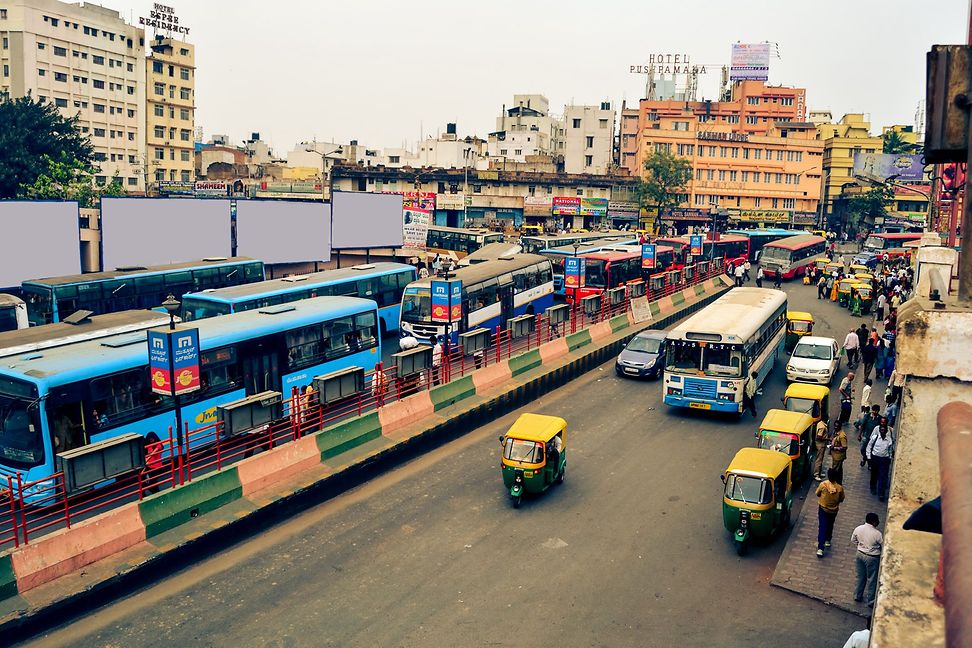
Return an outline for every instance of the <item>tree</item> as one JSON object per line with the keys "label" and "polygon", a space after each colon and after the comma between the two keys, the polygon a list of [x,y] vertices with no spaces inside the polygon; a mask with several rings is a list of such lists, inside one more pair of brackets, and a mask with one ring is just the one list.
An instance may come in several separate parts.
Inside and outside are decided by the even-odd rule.
{"label": "tree", "polygon": [[19,197],[26,199],[51,199],[76,200],[81,208],[97,207],[101,196],[116,196],[126,194],[119,178],[113,178],[109,185],[97,186],[92,182],[92,174],[96,169],[63,155],[58,161],[46,155],[41,159],[46,165],[46,170],[35,178],[32,183],[21,186]]}
{"label": "tree", "polygon": [[77,127],[77,117],[69,118],[62,116],[54,104],[37,102],[30,95],[15,99],[0,98],[0,192],[0,199],[14,198],[19,194],[22,185],[31,185],[43,174],[50,170],[49,161],[44,158],[78,164],[87,168],[92,162],[93,150],[88,138],[82,135]]}
{"label": "tree", "polygon": [[664,210],[677,206],[679,194],[684,193],[685,185],[690,181],[692,172],[691,163],[687,160],[662,151],[656,151],[645,163],[644,167],[646,172],[645,177],[639,180],[634,191],[640,207],[654,206],[658,208],[658,213],[660,218]]}
{"label": "tree", "polygon": [[846,228],[854,231],[858,231],[864,219],[869,216],[873,219],[885,216],[888,208],[894,200],[894,193],[891,187],[882,185],[875,187],[864,193],[852,197],[848,202]]}
{"label": "tree", "polygon": [[915,152],[918,147],[905,141],[898,131],[888,130],[883,134],[883,153],[890,154],[902,154]]}

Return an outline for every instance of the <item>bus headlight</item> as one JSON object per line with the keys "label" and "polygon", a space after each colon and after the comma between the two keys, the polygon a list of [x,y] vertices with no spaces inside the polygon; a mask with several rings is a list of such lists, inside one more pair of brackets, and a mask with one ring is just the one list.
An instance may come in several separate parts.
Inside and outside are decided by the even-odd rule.
{"label": "bus headlight", "polygon": [[670,395],[677,396],[681,396],[682,392],[683,391],[679,388],[675,388],[669,387],[667,390],[667,394]]}

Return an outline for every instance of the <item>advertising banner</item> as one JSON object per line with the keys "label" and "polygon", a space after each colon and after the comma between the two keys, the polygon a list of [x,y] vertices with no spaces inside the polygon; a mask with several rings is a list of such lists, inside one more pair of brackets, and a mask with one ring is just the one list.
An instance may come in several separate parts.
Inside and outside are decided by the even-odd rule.
{"label": "advertising banner", "polygon": [[608,199],[604,198],[581,198],[580,203],[580,215],[599,216],[603,216],[607,214],[608,206]]}
{"label": "advertising banner", "polygon": [[450,314],[450,303],[449,282],[432,280],[431,285],[431,320],[435,322],[448,323]]}
{"label": "advertising banner", "polygon": [[175,331],[148,331],[150,381],[152,392],[168,396],[180,395],[198,390],[200,386],[200,363],[198,329],[193,328]]}
{"label": "advertising banner", "polygon": [[896,182],[915,181],[924,181],[924,167],[921,155],[901,154],[867,153],[855,153],[854,158],[853,174],[883,182],[893,175]]}
{"label": "advertising banner", "polygon": [[462,318],[462,281],[460,280],[450,281],[450,294],[449,298],[450,306],[450,311],[449,322],[459,322]]}
{"label": "advertising banner", "polygon": [[436,193],[432,192],[425,192],[407,191],[402,193],[403,197],[403,208],[416,208],[430,212],[434,211],[436,203]]}
{"label": "advertising banner", "polygon": [[567,257],[565,260],[565,288],[582,288],[585,284],[586,262],[585,258],[575,257]]}
{"label": "advertising banner", "polygon": [[642,269],[655,269],[656,249],[655,244],[644,244],[641,246],[642,256]]}
{"label": "advertising banner", "polygon": [[764,43],[748,44],[736,43],[732,45],[730,71],[730,81],[745,80],[768,80],[768,76],[770,53],[770,43]]}
{"label": "advertising banner", "polygon": [[552,211],[552,202],[550,197],[530,196],[523,197],[523,214],[530,216],[550,216]]}
{"label": "advertising banner", "polygon": [[158,184],[158,190],[160,195],[193,195],[194,191],[194,182],[168,181],[160,181]]}
{"label": "advertising banner", "polygon": [[627,216],[637,218],[639,214],[639,207],[636,202],[622,201],[609,201],[608,208],[608,214],[612,216]]}
{"label": "advertising banner", "polygon": [[552,202],[553,210],[553,214],[558,215],[579,215],[581,207],[581,198],[577,197],[567,197],[555,196]]}
{"label": "advertising banner", "polygon": [[448,194],[440,193],[436,195],[435,202],[436,209],[445,210],[463,210],[465,203],[464,193]]}
{"label": "advertising banner", "polygon": [[427,245],[428,231],[431,220],[431,211],[412,207],[407,207],[403,209],[404,218],[403,227],[403,246],[409,248],[415,248],[424,249]]}
{"label": "advertising banner", "polygon": [[694,256],[703,255],[703,244],[702,239],[704,238],[700,235],[694,235],[690,237],[690,254]]}
{"label": "advertising banner", "polygon": [[197,181],[194,185],[194,193],[198,196],[228,196],[229,184],[225,181],[219,181]]}

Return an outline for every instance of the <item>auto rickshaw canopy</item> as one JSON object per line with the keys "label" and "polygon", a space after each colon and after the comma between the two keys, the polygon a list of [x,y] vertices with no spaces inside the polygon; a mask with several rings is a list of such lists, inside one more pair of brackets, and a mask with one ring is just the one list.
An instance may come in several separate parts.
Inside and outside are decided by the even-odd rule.
{"label": "auto rickshaw canopy", "polygon": [[[811,329],[814,322],[813,314],[807,312],[793,311],[787,310],[787,318],[788,322],[807,322],[811,324]],[[798,331],[799,329],[794,328],[793,331]]]}
{"label": "auto rickshaw canopy", "polygon": [[838,288],[838,292],[850,292],[853,285],[858,283],[858,280],[855,278],[845,278],[840,280]]}
{"label": "auto rickshaw canopy", "polygon": [[842,263],[836,262],[831,262],[826,265],[825,270],[826,274],[831,274],[834,272],[844,272],[844,267]]}
{"label": "auto rickshaw canopy", "polygon": [[558,434],[565,432],[568,423],[562,418],[553,416],[530,413],[523,413],[514,423],[505,434],[506,437],[544,443],[549,441]]}
{"label": "auto rickshaw canopy", "polygon": [[852,264],[849,266],[849,270],[852,274],[863,273],[869,273],[869,269],[866,265],[860,264]]}
{"label": "auto rickshaw canopy", "polygon": [[822,401],[822,399],[830,395],[830,389],[826,386],[797,382],[789,385],[785,393],[784,398],[796,398]]}
{"label": "auto rickshaw canopy", "polygon": [[829,257],[820,257],[814,260],[814,264],[817,269],[823,269],[827,266],[833,262]]}
{"label": "auto rickshaw canopy", "polygon": [[814,424],[814,420],[809,414],[779,409],[770,409],[766,414],[760,426],[760,430],[789,433],[799,436],[809,427]]}
{"label": "auto rickshaw canopy", "polygon": [[726,470],[727,473],[734,473],[774,479],[791,464],[790,457],[786,454],[771,450],[749,447],[744,447],[738,451]]}
{"label": "auto rickshaw canopy", "polygon": [[857,291],[863,297],[870,297],[871,295],[872,287],[870,283],[860,282],[852,284],[852,289]]}
{"label": "auto rickshaw canopy", "polygon": [[859,272],[854,275],[857,280],[863,282],[870,282],[874,279],[874,275],[869,272]]}

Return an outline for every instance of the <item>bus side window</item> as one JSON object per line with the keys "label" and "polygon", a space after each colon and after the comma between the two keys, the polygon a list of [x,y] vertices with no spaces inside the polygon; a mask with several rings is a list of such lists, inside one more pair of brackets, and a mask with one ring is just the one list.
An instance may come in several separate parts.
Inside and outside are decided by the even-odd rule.
{"label": "bus side window", "polygon": [[371,348],[376,345],[376,324],[375,313],[370,312],[355,315],[355,333],[361,349]]}

